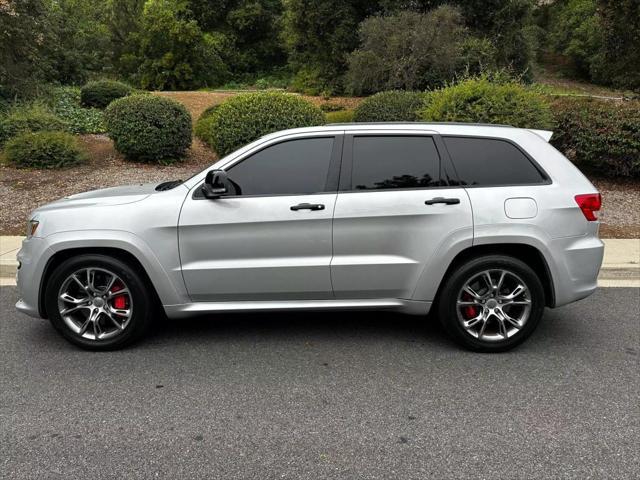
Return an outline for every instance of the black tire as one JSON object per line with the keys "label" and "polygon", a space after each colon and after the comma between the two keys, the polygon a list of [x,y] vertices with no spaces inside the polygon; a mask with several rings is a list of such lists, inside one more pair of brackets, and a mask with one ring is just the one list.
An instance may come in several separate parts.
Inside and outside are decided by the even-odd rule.
{"label": "black tire", "polygon": [[[106,255],[96,254],[83,254],[66,260],[57,267],[48,280],[45,292],[45,308],[52,325],[61,333],[64,338],[73,344],[84,349],[98,351],[120,349],[139,339],[146,333],[150,325],[154,308],[154,296],[142,275],[135,269],[118,259]],[[76,271],[89,267],[104,269],[114,273],[123,280],[130,292],[130,297],[134,305],[129,322],[126,328],[115,337],[106,339],[90,339],[84,338],[73,331],[64,321],[59,311],[58,304],[58,294],[66,279]]]}
{"label": "black tire", "polygon": [[[438,300],[437,310],[439,319],[444,329],[457,343],[470,350],[481,352],[500,352],[512,349],[527,339],[533,332],[539,323],[544,311],[545,304],[544,289],[538,276],[527,264],[513,257],[498,255],[490,255],[476,258],[456,267],[447,277],[442,285]],[[475,276],[486,270],[506,270],[515,274],[525,283],[529,291],[529,299],[531,303],[528,317],[521,329],[507,338],[490,341],[481,339],[474,336],[466,330],[458,316],[458,296],[467,282]]]}

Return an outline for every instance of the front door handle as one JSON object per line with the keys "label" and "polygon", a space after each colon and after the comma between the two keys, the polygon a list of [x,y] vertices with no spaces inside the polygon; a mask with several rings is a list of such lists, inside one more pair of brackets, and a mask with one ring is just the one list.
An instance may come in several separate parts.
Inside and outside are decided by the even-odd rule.
{"label": "front door handle", "polygon": [[300,203],[302,204],[295,205],[290,207],[291,211],[306,210],[311,210],[313,211],[324,210],[326,205],[320,204]]}
{"label": "front door handle", "polygon": [[427,205],[442,204],[451,205],[455,204],[459,204],[460,202],[459,198],[451,198],[437,197],[430,200],[425,201],[426,206]]}

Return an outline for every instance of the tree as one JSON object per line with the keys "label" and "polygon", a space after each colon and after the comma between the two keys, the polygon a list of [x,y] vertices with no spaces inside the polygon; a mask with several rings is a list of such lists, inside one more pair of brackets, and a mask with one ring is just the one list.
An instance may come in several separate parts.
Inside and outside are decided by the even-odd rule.
{"label": "tree", "polygon": [[283,64],[285,60],[285,54],[282,42],[280,38],[280,19],[283,9],[281,0],[190,0],[189,5],[197,22],[202,30],[213,35],[217,40],[222,58],[232,71],[237,74],[253,73],[270,70],[275,66]]}
{"label": "tree", "polygon": [[410,11],[403,11],[395,15],[369,17],[360,26],[361,47],[348,56],[349,70],[347,76],[347,88],[357,94],[365,94],[394,89],[419,90],[441,85],[454,77],[457,72],[464,68],[463,59],[463,44],[466,37],[466,31],[462,17],[458,9],[448,6],[442,6],[423,14]]}
{"label": "tree", "polygon": [[136,72],[138,68],[137,55],[139,48],[139,35],[141,27],[141,21],[145,0],[108,0],[107,5],[107,14],[106,19],[107,27],[110,33],[111,47],[111,61],[117,73],[127,78],[131,78]]}
{"label": "tree", "polygon": [[49,25],[50,33],[56,40],[45,45],[46,55],[50,58],[52,70],[49,79],[65,84],[83,84],[91,74],[98,74],[112,71],[111,56],[111,45],[109,32],[106,21],[107,13],[106,4],[89,0],[57,0],[51,2]]}
{"label": "tree", "polygon": [[358,25],[369,15],[377,12],[379,8],[376,1],[358,0],[284,0],[285,7],[284,22],[284,37],[288,49],[290,64],[302,80],[300,86],[307,86],[319,89],[341,90],[342,86],[342,77],[347,67],[347,54],[358,46]]}
{"label": "tree", "polygon": [[214,86],[220,84],[228,72],[216,49],[215,39],[211,36],[203,33],[187,7],[187,2],[179,0],[148,0],[144,6],[139,37],[139,49],[138,53],[139,67],[136,75],[142,87],[148,89],[168,89],[173,90],[198,88],[204,86]]}
{"label": "tree", "polygon": [[598,13],[601,23],[603,38],[602,50],[597,63],[594,67],[594,77],[599,81],[619,87],[640,90],[640,0],[598,0]]}
{"label": "tree", "polygon": [[44,47],[51,38],[48,27],[49,15],[47,5],[44,0],[10,0],[0,2],[0,98],[7,98],[24,95],[32,92],[45,77],[49,68],[44,52]]}

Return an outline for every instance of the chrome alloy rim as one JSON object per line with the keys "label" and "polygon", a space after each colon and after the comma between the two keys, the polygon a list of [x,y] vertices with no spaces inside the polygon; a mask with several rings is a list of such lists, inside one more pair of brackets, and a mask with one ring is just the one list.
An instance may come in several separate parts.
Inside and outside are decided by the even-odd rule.
{"label": "chrome alloy rim", "polygon": [[90,340],[105,340],[121,334],[129,325],[133,311],[133,303],[130,291],[124,281],[114,273],[105,269],[92,267],[79,270],[70,275],[63,283],[58,294],[58,307],[61,318],[72,331],[81,337]]}
{"label": "chrome alloy rim", "polygon": [[491,269],[476,274],[465,283],[458,295],[456,308],[458,319],[467,333],[475,338],[486,341],[503,341],[511,337],[523,328],[529,317],[531,309],[531,298],[529,289],[524,281],[514,273],[504,269]]}

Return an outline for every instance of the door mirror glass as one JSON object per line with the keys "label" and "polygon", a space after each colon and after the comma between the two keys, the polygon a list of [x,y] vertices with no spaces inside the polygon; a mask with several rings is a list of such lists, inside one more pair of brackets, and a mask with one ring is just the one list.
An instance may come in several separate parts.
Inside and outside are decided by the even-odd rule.
{"label": "door mirror glass", "polygon": [[212,170],[207,173],[203,186],[201,187],[204,197],[208,199],[216,199],[228,193],[227,184],[228,186],[228,180],[226,172],[222,170]]}

